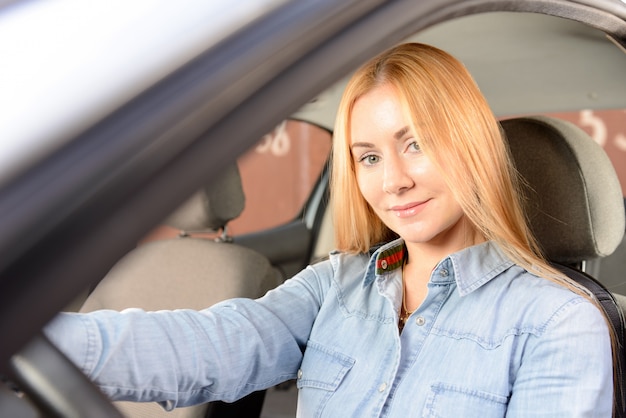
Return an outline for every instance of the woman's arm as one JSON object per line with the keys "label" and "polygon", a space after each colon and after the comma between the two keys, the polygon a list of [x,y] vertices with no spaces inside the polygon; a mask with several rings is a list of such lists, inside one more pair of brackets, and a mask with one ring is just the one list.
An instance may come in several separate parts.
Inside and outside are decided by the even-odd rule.
{"label": "woman's arm", "polygon": [[115,400],[156,401],[170,408],[217,400],[232,401],[254,391],[266,388],[294,377],[300,364],[303,349],[331,278],[322,277],[310,267],[258,300],[238,299],[223,302],[203,311],[186,310],[147,312],[137,309],[129,309],[121,312],[109,311],[98,311],[87,314],[62,314],[47,326],[45,333],[60,349],[110,397]]}

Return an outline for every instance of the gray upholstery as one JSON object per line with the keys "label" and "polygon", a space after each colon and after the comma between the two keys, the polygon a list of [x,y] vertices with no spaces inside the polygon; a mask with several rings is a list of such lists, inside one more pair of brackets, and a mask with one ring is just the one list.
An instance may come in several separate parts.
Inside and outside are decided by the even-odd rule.
{"label": "gray upholstery", "polygon": [[[585,271],[598,279],[606,286],[608,290],[624,295],[626,295],[626,235],[618,247],[610,256],[588,260],[585,266]],[[626,198],[624,201],[626,208]]]}
{"label": "gray upholstery", "polygon": [[220,243],[198,238],[177,238],[151,242],[140,246],[128,254],[115,265],[87,298],[80,311],[90,311],[100,309],[109,309],[120,310],[130,307],[137,307],[147,310],[174,309],[181,308],[202,309],[227,298],[238,297],[256,298],[262,295],[268,290],[278,285],[280,276],[265,257],[250,249],[228,243]]}
{"label": "gray upholstery", "polygon": [[502,126],[505,132],[516,167],[527,183],[526,192],[526,209],[532,229],[548,259],[565,264],[571,264],[611,254],[620,243],[624,234],[625,215],[621,186],[611,163],[603,149],[582,130],[569,122],[543,116],[502,120]]}
{"label": "gray upholstery", "polygon": [[244,208],[245,204],[245,198],[241,182],[241,178],[237,166],[234,164],[224,169],[221,175],[208,186],[195,194],[189,199],[167,219],[165,223],[183,231],[214,230],[222,229],[229,221],[238,217]]}
{"label": "gray upholstery", "polygon": [[[264,256],[250,249],[226,242],[219,242],[209,239],[181,237],[143,244],[129,253],[116,264],[87,298],[79,311],[86,312],[101,309],[120,310],[131,307],[154,310],[185,308],[202,309],[222,300],[235,297],[259,297],[282,281],[282,276]],[[206,229],[219,229],[240,213],[243,206],[243,197],[238,170],[235,166],[224,172],[222,178],[187,202],[170,220],[187,230]],[[143,418],[175,417],[182,418],[203,417],[208,405],[178,409],[168,413],[155,403],[140,403],[117,402],[116,406],[129,418]],[[230,196],[231,189],[234,195]]]}

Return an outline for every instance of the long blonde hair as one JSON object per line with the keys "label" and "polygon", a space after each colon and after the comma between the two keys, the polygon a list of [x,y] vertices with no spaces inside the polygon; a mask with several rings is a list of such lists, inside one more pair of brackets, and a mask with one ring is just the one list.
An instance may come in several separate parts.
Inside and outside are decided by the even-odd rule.
{"label": "long blonde hair", "polygon": [[[436,166],[473,227],[486,239],[494,241],[514,263],[536,275],[560,284],[594,303],[603,314],[608,325],[613,351],[613,362],[618,362],[615,330],[597,300],[591,292],[550,265],[541,252],[538,244],[531,231],[522,208],[520,179],[514,167],[499,124],[482,93],[463,64],[445,52],[431,46],[415,43],[398,45],[378,56],[359,69],[349,81],[339,106],[334,135],[331,176],[331,198],[334,219],[335,239],[338,250],[352,253],[367,252],[372,245],[397,237],[378,217],[360,193],[356,178],[354,163],[351,153],[351,115],[354,104],[361,96],[382,85],[392,86],[400,99],[406,118],[422,150]],[[618,383],[617,372],[614,368],[614,382]]]}
{"label": "long blonde hair", "polygon": [[397,92],[406,116],[422,150],[437,167],[473,227],[486,239],[496,242],[513,262],[534,273],[565,285],[585,295],[590,294],[547,263],[530,230],[522,208],[519,181],[498,123],[482,93],[463,64],[447,53],[431,46],[415,43],[407,43],[395,47],[378,56],[359,69],[348,83],[339,107],[334,136],[331,178],[331,187],[336,245],[339,250],[347,252],[367,252],[372,245],[394,238],[395,234],[382,223],[362,196],[357,185],[354,164],[350,149],[351,115],[354,104],[360,97],[379,86],[391,85]]}

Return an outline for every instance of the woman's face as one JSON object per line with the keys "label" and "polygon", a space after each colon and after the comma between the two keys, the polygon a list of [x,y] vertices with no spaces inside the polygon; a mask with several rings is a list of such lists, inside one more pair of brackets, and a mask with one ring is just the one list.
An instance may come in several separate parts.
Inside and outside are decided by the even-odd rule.
{"label": "woman's face", "polygon": [[362,195],[382,221],[405,240],[407,244],[431,244],[439,246],[461,248],[467,245],[464,234],[468,232],[463,226],[464,213],[438,171],[427,156],[421,152],[417,140],[409,127],[409,121],[405,118],[395,89],[387,84],[374,89],[357,100],[351,115],[351,151],[355,166],[357,181]]}

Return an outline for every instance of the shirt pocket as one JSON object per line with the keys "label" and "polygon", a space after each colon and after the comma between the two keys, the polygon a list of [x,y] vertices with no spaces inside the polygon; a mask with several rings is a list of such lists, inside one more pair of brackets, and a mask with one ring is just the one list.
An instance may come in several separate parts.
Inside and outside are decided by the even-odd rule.
{"label": "shirt pocket", "polygon": [[438,383],[431,386],[431,390],[428,396],[422,416],[426,418],[471,417],[492,418],[501,418],[505,416],[508,402],[508,397],[483,391],[442,383]]}
{"label": "shirt pocket", "polygon": [[319,417],[331,397],[335,392],[356,361],[352,358],[333,349],[312,341],[308,341],[301,366],[297,376],[297,386],[299,390],[298,411],[306,411],[305,416]]}

